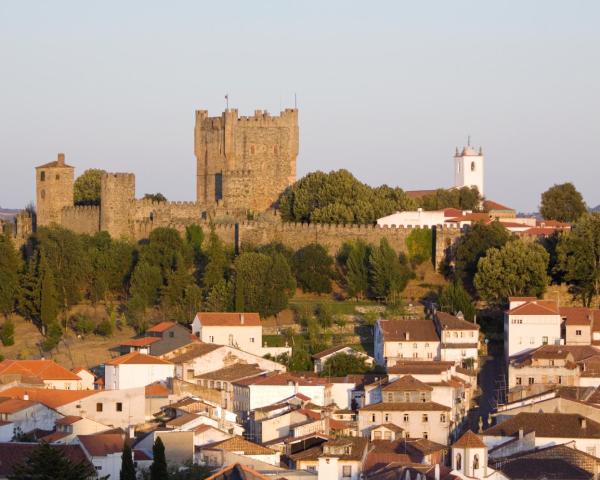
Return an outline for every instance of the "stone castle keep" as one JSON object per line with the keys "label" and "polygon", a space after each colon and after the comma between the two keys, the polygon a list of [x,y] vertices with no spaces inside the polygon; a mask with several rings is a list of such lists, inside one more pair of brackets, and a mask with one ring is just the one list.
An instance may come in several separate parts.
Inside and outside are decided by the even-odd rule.
{"label": "stone castle keep", "polygon": [[[74,167],[67,164],[64,154],[60,153],[55,161],[36,167],[36,226],[57,224],[78,233],[93,234],[99,231],[107,231],[113,238],[144,239],[157,227],[170,227],[182,232],[187,225],[198,224],[207,229],[212,226],[221,239],[229,244],[262,244],[277,240],[295,249],[314,242],[320,242],[333,253],[347,240],[359,238],[374,244],[385,237],[397,251],[406,251],[406,239],[413,228],[391,228],[372,225],[332,225],[283,223],[273,214],[273,221],[247,221],[248,213],[264,213],[274,207],[281,193],[296,180],[296,163],[299,147],[298,109],[287,109],[275,118],[258,109],[252,117],[239,117],[236,109],[228,109],[219,117],[209,117],[206,111],[197,111],[194,135],[194,149],[197,165],[197,193],[195,202],[160,202],[136,198],[134,173],[104,173],[101,179],[101,198],[99,206],[74,206]],[[460,235],[460,229],[439,227],[434,230],[433,257],[437,264]],[[24,213],[18,216],[13,227],[13,235],[18,243],[24,242],[33,229],[31,218]],[[227,222],[218,221],[227,216]]]}

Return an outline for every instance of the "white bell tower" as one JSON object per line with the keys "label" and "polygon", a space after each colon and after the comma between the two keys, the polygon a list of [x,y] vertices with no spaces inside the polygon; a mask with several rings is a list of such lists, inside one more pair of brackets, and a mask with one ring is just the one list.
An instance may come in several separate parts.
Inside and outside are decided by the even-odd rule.
{"label": "white bell tower", "polygon": [[460,153],[457,147],[454,157],[455,181],[455,188],[468,187],[477,187],[480,195],[484,197],[484,158],[481,146],[477,152],[470,144],[470,138],[468,144],[464,147]]}

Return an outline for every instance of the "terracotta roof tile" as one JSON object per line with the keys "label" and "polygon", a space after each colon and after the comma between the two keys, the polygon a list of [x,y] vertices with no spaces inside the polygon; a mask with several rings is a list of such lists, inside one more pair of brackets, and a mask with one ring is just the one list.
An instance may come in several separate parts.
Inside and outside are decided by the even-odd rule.
{"label": "terracotta roof tile", "polygon": [[439,311],[435,314],[442,329],[457,330],[479,330],[479,325],[476,324],[448,313]]}
{"label": "terracotta roof tile", "polygon": [[10,398],[0,402],[0,414],[11,414],[19,412],[23,410],[31,407],[37,404],[37,402],[19,399],[17,398]]}
{"label": "terracotta roof tile", "polygon": [[550,301],[538,300],[534,300],[525,303],[514,308],[508,311],[508,315],[555,315],[559,314],[558,309],[556,302]]}
{"label": "terracotta roof tile", "polygon": [[185,363],[207,354],[213,351],[224,347],[225,346],[200,342],[194,342],[178,349],[163,356],[165,358],[175,364]]}
{"label": "terracotta roof tile", "polygon": [[72,372],[51,360],[7,360],[0,361],[0,375],[9,374],[15,374],[28,375],[39,378],[43,380],[81,380],[78,376]]}
{"label": "terracotta roof tile", "polygon": [[600,310],[596,309],[592,309],[585,307],[560,307],[559,310],[560,314],[566,321],[566,326],[575,325],[592,325],[596,318],[600,318]]}
{"label": "terracotta roof tile", "polygon": [[78,439],[88,453],[92,456],[98,457],[99,456],[105,456],[109,454],[122,452],[124,443],[124,435],[117,433],[98,433],[100,434],[86,435],[78,435]]}
{"label": "terracotta roof tile", "polygon": [[94,395],[99,392],[91,390],[64,390],[52,389],[34,388],[12,387],[2,392],[2,396],[13,398],[18,398],[22,399],[27,395],[30,401],[38,402],[52,408],[57,408],[64,405],[75,402],[83,398]]}
{"label": "terracotta roof tile", "polygon": [[259,313],[245,312],[243,313],[239,312],[199,312],[197,316],[203,326],[261,326]]}
{"label": "terracotta roof tile", "polygon": [[252,468],[248,466],[237,463],[227,466],[206,479],[207,480],[231,480],[235,479],[252,480],[269,480],[273,477],[268,477],[261,474]]}
{"label": "terracotta roof tile", "polygon": [[129,346],[136,347],[147,346],[157,342],[161,341],[161,337],[143,337],[141,338],[136,338],[124,341],[119,345],[124,346]]}
{"label": "terracotta roof tile", "polygon": [[275,453],[275,451],[258,444],[249,441],[240,436],[237,435],[229,439],[212,443],[201,448],[206,449],[212,449],[223,450],[233,452],[242,452],[243,455],[271,455]]}
{"label": "terracotta roof tile", "polygon": [[132,352],[125,355],[120,356],[106,362],[105,361],[105,365],[109,365],[136,364],[164,364],[168,365],[173,363],[157,357],[152,356],[143,354],[139,352]]}
{"label": "terracotta roof tile", "polygon": [[382,392],[397,391],[431,391],[434,389],[432,387],[416,379],[410,375],[405,375],[399,379],[392,382],[382,388]]}
{"label": "terracotta roof tile", "polygon": [[158,382],[145,386],[145,397],[168,397],[172,392],[165,386]]}
{"label": "terracotta roof tile", "polygon": [[147,330],[147,332],[160,333],[161,333],[177,325],[175,322],[168,321],[164,321],[152,326],[152,327]]}
{"label": "terracotta roof tile", "polygon": [[56,420],[55,423],[57,425],[70,425],[82,420],[82,417],[78,416],[70,415],[68,415]]}
{"label": "terracotta roof tile", "polygon": [[426,341],[433,342],[440,341],[432,321],[423,319],[421,320],[379,320],[379,324],[384,336],[384,341]]}
{"label": "terracotta roof tile", "polygon": [[486,446],[479,436],[470,430],[468,430],[451,446],[458,448],[485,448]]}
{"label": "terracotta roof tile", "polygon": [[[520,428],[527,432],[532,431],[536,431],[536,437],[571,438],[600,438],[600,423],[594,421],[577,414],[549,413],[542,413],[522,412],[496,425],[489,428],[482,433],[483,436],[517,436]],[[585,428],[581,427],[585,420]]]}
{"label": "terracotta roof tile", "polygon": [[[31,454],[34,449],[38,447],[38,443],[19,443],[11,442],[9,443],[0,443],[0,477],[3,478],[13,473],[13,469],[17,465],[24,463]],[[78,445],[59,445],[53,447],[62,451],[65,456],[73,463],[84,463],[93,468],[82,448]]]}
{"label": "terracotta roof tile", "polygon": [[379,402],[381,403],[372,404],[361,408],[359,411],[448,411],[452,410],[448,407],[435,402]]}

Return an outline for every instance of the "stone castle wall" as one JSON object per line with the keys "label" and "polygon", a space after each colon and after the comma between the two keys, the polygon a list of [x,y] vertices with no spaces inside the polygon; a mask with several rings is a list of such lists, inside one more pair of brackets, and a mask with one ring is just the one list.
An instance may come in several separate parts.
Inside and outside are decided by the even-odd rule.
{"label": "stone castle wall", "polygon": [[94,234],[100,230],[100,206],[74,206],[72,207],[67,207],[62,209],[61,214],[61,225],[66,228],[80,234]]}

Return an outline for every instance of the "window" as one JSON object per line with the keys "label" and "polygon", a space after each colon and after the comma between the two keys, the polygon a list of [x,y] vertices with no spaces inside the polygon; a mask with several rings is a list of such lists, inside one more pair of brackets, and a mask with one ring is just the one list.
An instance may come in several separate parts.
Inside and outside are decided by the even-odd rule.
{"label": "window", "polygon": [[453,333],[454,338],[458,338],[458,334],[456,331],[454,332]]}
{"label": "window", "polygon": [[392,394],[391,392],[387,394],[387,401],[389,402],[393,402],[393,392]]}
{"label": "window", "polygon": [[426,393],[422,392],[421,391],[420,397],[422,402],[426,402]]}
{"label": "window", "polygon": [[116,410],[117,412],[121,412],[123,411],[123,407],[122,402],[117,402],[116,405]]}
{"label": "window", "polygon": [[310,466],[307,466],[307,471],[314,472],[316,471],[316,466],[312,465],[308,465]]}
{"label": "window", "polygon": [[222,173],[216,173],[215,176],[215,201],[217,201],[222,200],[223,196],[222,183]]}
{"label": "window", "polygon": [[56,174],[55,179],[58,180],[60,179],[60,175],[58,174]]}
{"label": "window", "polygon": [[406,402],[410,402],[410,394],[409,392],[405,392],[405,400]]}
{"label": "window", "polygon": [[428,439],[428,432],[423,432],[422,434],[422,438],[427,439]]}
{"label": "window", "polygon": [[352,474],[352,466],[343,466],[342,477],[345,478],[351,478]]}
{"label": "window", "polygon": [[433,356],[432,352],[428,352],[427,354],[427,358],[430,359],[434,358],[433,357]]}
{"label": "window", "polygon": [[427,423],[428,421],[428,414],[423,414],[422,417],[422,421],[423,423]]}
{"label": "window", "polygon": [[233,345],[234,341],[234,338],[232,334],[229,334],[229,335],[228,339],[229,345]]}
{"label": "window", "polygon": [[417,359],[418,357],[419,359],[419,355],[418,352],[414,352],[413,354],[413,358]]}
{"label": "window", "polygon": [[373,423],[375,423],[376,419],[376,415],[374,414],[372,414],[371,421]]}
{"label": "window", "polygon": [[96,411],[98,412],[102,412],[103,410],[103,404],[101,403],[96,403]]}
{"label": "window", "polygon": [[374,439],[376,440],[380,440],[381,438],[381,432],[379,431],[374,431]]}
{"label": "window", "polygon": [[385,422],[389,422],[389,413],[385,413],[384,416],[384,420]]}
{"label": "window", "polygon": [[548,338],[547,336],[543,336],[542,339],[542,343],[543,345],[547,345],[548,343]]}
{"label": "window", "polygon": [[254,343],[255,341],[254,337],[251,337],[250,339],[250,343]]}
{"label": "window", "polygon": [[383,436],[384,440],[392,440],[391,432],[389,431],[385,431]]}
{"label": "window", "polygon": [[446,415],[442,413],[441,415],[440,413],[440,423],[445,423],[446,421]]}
{"label": "window", "polygon": [[40,181],[45,181],[45,171],[42,171],[40,174]]}
{"label": "window", "polygon": [[577,335],[575,336],[581,336],[582,334],[582,330],[576,330],[575,334]]}
{"label": "window", "polygon": [[471,170],[472,172],[475,171],[475,163],[473,160],[471,163]]}
{"label": "window", "polygon": [[462,468],[462,457],[460,453],[457,453],[456,458],[456,468],[457,470],[461,470]]}
{"label": "window", "polygon": [[534,337],[530,337],[530,344],[534,345],[533,344],[535,343],[535,339]]}
{"label": "window", "polygon": [[474,336],[474,332],[472,331],[470,331],[469,334],[470,337],[473,337]]}
{"label": "window", "polygon": [[404,414],[403,419],[404,422],[409,422],[409,416],[408,414]]}
{"label": "window", "polygon": [[522,337],[519,337],[518,339],[518,343],[520,346],[523,342]]}
{"label": "window", "polygon": [[210,343],[214,343],[214,336],[209,336],[209,341]]}
{"label": "window", "polygon": [[479,469],[479,458],[478,454],[475,454],[473,458],[473,468],[474,470]]}
{"label": "window", "polygon": [[528,384],[530,385],[534,384],[534,379],[533,377],[529,377],[528,380]]}
{"label": "window", "polygon": [[520,377],[516,377],[516,385],[522,385],[522,378]]}
{"label": "window", "polygon": [[417,343],[414,343],[413,346],[414,349],[417,349],[418,347]]}
{"label": "window", "polygon": [[562,384],[562,376],[558,376],[558,384]]}
{"label": "window", "polygon": [[465,350],[461,350],[461,353],[462,357],[466,357],[466,352]]}
{"label": "window", "polygon": [[426,350],[427,349],[429,348],[429,344],[427,342],[425,345]]}
{"label": "window", "polygon": [[174,336],[175,336],[173,331],[170,331],[169,334],[169,338],[174,338]]}

